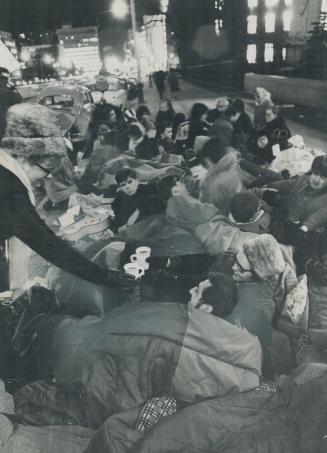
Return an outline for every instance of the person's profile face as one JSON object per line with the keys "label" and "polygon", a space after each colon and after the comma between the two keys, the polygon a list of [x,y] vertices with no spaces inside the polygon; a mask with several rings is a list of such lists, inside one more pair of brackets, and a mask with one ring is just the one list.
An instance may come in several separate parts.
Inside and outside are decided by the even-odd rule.
{"label": "person's profile face", "polygon": [[111,110],[108,115],[108,122],[109,124],[113,124],[116,123],[117,119],[117,116],[115,111],[113,110]]}
{"label": "person's profile face", "polygon": [[265,120],[267,123],[272,122],[275,118],[276,120],[277,115],[274,113],[272,109],[267,109],[265,113]]}
{"label": "person's profile face", "polygon": [[209,157],[205,157],[203,161],[203,165],[207,170],[211,168],[214,164],[210,158]]}
{"label": "person's profile face", "polygon": [[218,98],[216,103],[216,107],[219,112],[221,113],[225,112],[228,108],[229,107],[229,103],[227,99],[223,98]]}
{"label": "person's profile face", "polygon": [[166,127],[162,135],[163,138],[166,138],[171,139],[172,137],[172,127]]}
{"label": "person's profile face", "polygon": [[137,190],[139,185],[139,181],[137,179],[130,177],[127,178],[127,179],[119,184],[119,191],[124,193],[125,195],[130,196],[134,195],[135,194]]}

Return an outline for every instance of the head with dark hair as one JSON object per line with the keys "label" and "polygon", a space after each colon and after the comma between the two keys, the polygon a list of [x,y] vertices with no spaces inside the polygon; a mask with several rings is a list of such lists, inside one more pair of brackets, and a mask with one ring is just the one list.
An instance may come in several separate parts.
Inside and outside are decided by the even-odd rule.
{"label": "head with dark hair", "polygon": [[245,110],[245,106],[243,100],[239,98],[237,98],[233,101],[232,105],[237,112],[239,112],[243,113]]}
{"label": "head with dark hair", "polygon": [[191,109],[190,116],[190,120],[193,121],[200,121],[204,115],[208,112],[208,108],[205,104],[201,103],[194,103]]}
{"label": "head with dark hair", "polygon": [[165,111],[163,112],[169,111],[174,112],[173,105],[172,107],[172,102],[168,99],[166,99],[161,102],[159,106],[159,111]]}
{"label": "head with dark hair", "polygon": [[123,168],[118,170],[115,176],[116,181],[119,187],[119,191],[123,192],[125,195],[130,196],[134,195],[138,189],[139,183],[136,172],[132,169],[128,168]]}
{"label": "head with dark hair", "polygon": [[180,178],[178,176],[174,175],[169,175],[171,176],[162,177],[157,184],[157,188],[158,194],[161,200],[165,202],[169,201],[168,200],[172,195],[172,191],[173,187],[175,187]]}
{"label": "head with dark hair", "polygon": [[235,123],[239,118],[241,114],[241,110],[240,112],[234,105],[232,105],[224,112],[224,116],[229,119],[232,123]]}
{"label": "head with dark hair", "polygon": [[167,137],[171,138],[172,136],[172,129],[171,124],[167,121],[162,120],[157,123],[157,136],[158,138],[163,137]]}
{"label": "head with dark hair", "polygon": [[136,112],[136,116],[137,120],[141,122],[143,118],[144,115],[150,115],[150,111],[148,107],[145,105],[141,105],[137,108]]}
{"label": "head with dark hair", "polygon": [[194,308],[210,313],[218,317],[226,317],[231,313],[238,300],[238,289],[237,285],[231,277],[217,272],[210,272],[208,280],[201,282],[198,286],[190,290],[191,298],[189,305]]}
{"label": "head with dark hair", "polygon": [[230,205],[230,211],[231,217],[233,221],[239,224],[246,223],[253,221],[256,217],[261,208],[261,202],[259,198],[254,193],[250,192],[241,192],[237,193],[232,197]]}
{"label": "head with dark hair", "polygon": [[135,170],[128,168],[122,168],[118,170],[115,176],[116,181],[118,185],[119,185],[124,182],[125,182],[130,178],[137,179],[137,175],[135,171]]}
{"label": "head with dark hair", "polygon": [[141,129],[138,124],[131,124],[128,129],[128,136],[133,139],[137,140],[141,138],[143,135],[143,133]]}
{"label": "head with dark hair", "polygon": [[317,190],[321,190],[327,187],[327,158],[326,154],[321,156],[317,156],[313,161],[311,169],[310,181],[310,185],[312,189]]}
{"label": "head with dark hair", "polygon": [[5,86],[6,86],[10,77],[10,74],[7,68],[1,67],[0,68],[0,85],[4,87]]}
{"label": "head with dark hair", "polygon": [[204,145],[201,153],[203,160],[203,164],[207,169],[219,162],[221,158],[225,156],[227,152],[226,148],[227,144],[223,138],[219,137],[213,137],[208,140]]}
{"label": "head with dark hair", "polygon": [[179,112],[174,115],[172,123],[172,135],[173,139],[175,139],[179,125],[185,121],[186,119],[185,113]]}

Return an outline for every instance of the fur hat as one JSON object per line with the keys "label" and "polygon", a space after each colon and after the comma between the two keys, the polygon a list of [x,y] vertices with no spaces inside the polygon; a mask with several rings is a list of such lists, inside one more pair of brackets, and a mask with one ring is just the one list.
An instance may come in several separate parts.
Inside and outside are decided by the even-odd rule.
{"label": "fur hat", "polygon": [[254,221],[255,217],[257,213],[260,209],[260,200],[254,193],[248,192],[242,192],[234,195],[231,200],[230,207],[231,220],[238,224],[246,223]]}
{"label": "fur hat", "polygon": [[244,243],[243,250],[250,264],[253,271],[259,278],[263,280],[283,272],[285,268],[285,262],[279,244],[273,236],[269,234],[262,234],[253,239],[251,239]]}
{"label": "fur hat", "polygon": [[52,110],[38,104],[22,103],[10,107],[7,113],[5,135],[1,142],[1,146],[5,148],[6,152],[15,157],[21,156],[25,158],[51,156],[62,156],[66,155],[66,145],[62,133],[58,117]]}

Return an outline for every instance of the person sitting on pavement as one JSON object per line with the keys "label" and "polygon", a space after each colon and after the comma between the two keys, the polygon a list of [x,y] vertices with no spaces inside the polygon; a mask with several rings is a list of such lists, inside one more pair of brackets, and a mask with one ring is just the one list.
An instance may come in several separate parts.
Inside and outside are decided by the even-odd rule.
{"label": "person sitting on pavement", "polygon": [[235,139],[234,138],[234,126],[240,118],[242,112],[238,107],[231,106],[213,123],[209,130],[208,135],[211,137],[220,137],[226,141],[229,146],[234,146]]}
{"label": "person sitting on pavement", "polygon": [[129,142],[129,151],[134,152],[137,159],[150,160],[158,158],[159,154],[159,150],[155,138],[149,138],[146,134],[141,124],[131,124],[128,130]]}
{"label": "person sitting on pavement", "polygon": [[156,116],[155,123],[157,128],[161,121],[165,121],[169,123],[171,127],[172,126],[174,115],[175,117],[175,111],[170,100],[166,100],[162,101],[159,106],[159,110]]}
{"label": "person sitting on pavement", "polygon": [[219,96],[216,100],[216,106],[215,108],[208,111],[207,120],[210,124],[212,124],[223,115],[224,112],[230,107],[231,103],[227,96]]}
{"label": "person sitting on pavement", "polygon": [[101,132],[100,138],[101,143],[96,146],[83,174],[77,183],[80,193],[87,194],[91,193],[100,194],[100,190],[94,186],[98,180],[99,172],[105,163],[119,156],[118,141],[119,137],[116,132]]}
{"label": "person sitting on pavement", "polygon": [[268,138],[270,144],[273,145],[278,144],[281,150],[287,149],[289,147],[288,140],[291,136],[291,133],[288,127],[284,118],[280,115],[277,106],[269,107],[265,112],[265,125],[260,133]]}
{"label": "person sitting on pavement", "polygon": [[115,215],[112,226],[115,231],[122,232],[129,226],[140,220],[155,214],[160,214],[164,212],[165,208],[157,193],[156,187],[153,183],[142,184],[140,183],[134,170],[127,168],[123,168],[116,173],[115,178],[118,185],[118,194],[112,204],[112,208]]}
{"label": "person sitting on pavement", "polygon": [[251,118],[245,111],[245,107],[244,103],[242,99],[237,98],[233,101],[232,106],[241,114],[237,120],[234,124],[234,144],[237,149],[241,147],[245,147],[245,149],[248,149],[253,135],[254,129]]}
{"label": "person sitting on pavement", "polygon": [[271,99],[271,93],[265,89],[261,87],[257,87],[254,92],[255,104],[254,120],[254,124],[256,129],[261,130],[265,126],[266,120],[265,113],[267,109],[272,107],[275,105]]}
{"label": "person sitting on pavement", "polygon": [[[304,253],[302,263],[302,269],[306,260],[313,256],[318,255],[327,250],[327,243],[325,237],[325,230],[327,223],[327,211],[326,207],[327,197],[327,158],[324,156],[317,156],[313,161],[310,174],[308,174],[282,181],[269,184],[268,190],[260,189],[263,193],[270,194],[270,203],[277,209],[283,210],[284,218],[284,225],[285,231],[284,242],[289,244],[298,245],[302,248]],[[269,188],[274,190],[270,193]]]}
{"label": "person sitting on pavement", "polygon": [[149,108],[145,105],[141,105],[137,108],[136,112],[136,116],[138,121],[144,128],[146,132],[146,135],[150,138],[154,138],[156,134],[156,127],[152,119],[151,118],[151,114]]}
{"label": "person sitting on pavement", "polygon": [[193,148],[195,140],[197,136],[203,136],[208,135],[209,125],[207,121],[207,116],[208,108],[205,104],[201,103],[194,103],[191,109],[189,120],[189,128],[188,133],[185,144],[187,148]]}
{"label": "person sitting on pavement", "polygon": [[166,121],[163,120],[158,122],[157,127],[157,134],[156,138],[160,153],[174,153],[176,149],[175,143],[174,142],[172,138],[172,128],[170,123]]}
{"label": "person sitting on pavement", "polygon": [[209,203],[217,207],[223,213],[227,215],[229,210],[230,201],[234,194],[241,191],[243,187],[240,170],[238,162],[238,155],[236,151],[227,144],[223,138],[219,137],[214,137],[205,143],[201,153],[203,159],[204,165],[207,169],[207,173],[203,179],[199,184],[200,193],[199,197],[200,201]]}

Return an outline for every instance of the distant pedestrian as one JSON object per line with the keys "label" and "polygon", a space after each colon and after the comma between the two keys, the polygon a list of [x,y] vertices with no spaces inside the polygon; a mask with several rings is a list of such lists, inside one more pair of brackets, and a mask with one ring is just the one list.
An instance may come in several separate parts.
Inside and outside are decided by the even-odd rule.
{"label": "distant pedestrian", "polygon": [[153,76],[156,87],[158,91],[159,96],[161,100],[163,99],[163,95],[165,90],[165,85],[166,77],[167,75],[165,71],[159,70],[160,71],[156,71]]}
{"label": "distant pedestrian", "polygon": [[176,69],[172,68],[170,68],[167,78],[168,84],[169,82],[170,91],[172,92],[176,92],[180,91],[178,75]]}

